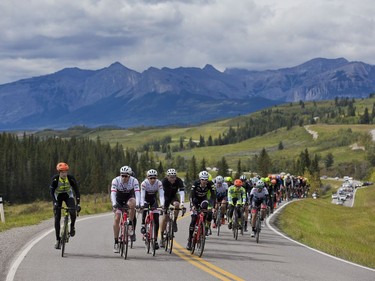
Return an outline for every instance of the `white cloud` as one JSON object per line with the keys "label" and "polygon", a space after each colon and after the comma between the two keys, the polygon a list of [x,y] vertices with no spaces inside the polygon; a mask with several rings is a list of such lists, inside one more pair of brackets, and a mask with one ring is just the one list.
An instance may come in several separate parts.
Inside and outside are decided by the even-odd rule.
{"label": "white cloud", "polygon": [[316,57],[335,58],[339,57],[375,64],[375,22],[374,18],[375,8],[371,0],[354,1],[350,0],[253,0],[193,0],[189,1],[123,0],[25,0],[1,0],[0,5],[0,33],[3,37],[0,41],[0,83],[51,73],[66,67],[78,67],[86,69],[99,69],[117,61],[130,68],[141,72],[151,66],[158,67],[176,67],[183,66],[202,67],[206,64],[211,64],[222,71],[228,67],[238,67],[259,70],[294,66]]}

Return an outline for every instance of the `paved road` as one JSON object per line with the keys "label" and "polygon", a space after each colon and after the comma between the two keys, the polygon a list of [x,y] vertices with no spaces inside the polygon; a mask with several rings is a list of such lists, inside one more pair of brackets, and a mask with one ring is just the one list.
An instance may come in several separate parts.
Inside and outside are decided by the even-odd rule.
{"label": "paved road", "polygon": [[285,280],[291,281],[298,280],[334,280],[347,281],[352,280],[371,281],[375,280],[375,271],[344,262],[310,249],[283,237],[273,231],[268,223],[262,231],[259,245],[250,237],[249,233],[235,241],[225,225],[222,230],[222,234],[219,238],[215,233],[208,238],[203,258],[192,256],[185,250],[187,230],[190,217],[186,216],[179,220],[179,231],[176,238],[175,252],[171,255],[159,249],[155,257],[146,253],[139,234],[134,248],[129,250],[129,260],[122,260],[119,255],[112,252],[113,243],[112,234],[112,214],[106,214],[97,216],[82,218],[77,221],[77,235],[72,238],[67,246],[65,258],[61,258],[61,252],[53,248],[54,240],[54,235],[52,231],[44,235],[38,242],[29,244],[30,251],[24,251],[13,266],[8,277],[7,281],[36,280],[40,281],[47,280],[59,281],[74,280],[80,281],[87,280],[93,281],[104,280],[168,280],[175,279],[180,281],[203,280],[260,280],[264,281]]}

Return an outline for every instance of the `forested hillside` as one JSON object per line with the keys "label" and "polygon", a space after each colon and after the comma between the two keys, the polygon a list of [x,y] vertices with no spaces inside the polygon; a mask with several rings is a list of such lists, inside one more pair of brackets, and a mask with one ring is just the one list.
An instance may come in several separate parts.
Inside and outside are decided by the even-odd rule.
{"label": "forested hillside", "polygon": [[[28,202],[38,199],[49,199],[48,187],[57,162],[62,161],[69,163],[72,173],[78,179],[83,194],[103,192],[107,193],[112,179],[122,165],[130,165],[141,181],[149,168],[156,168],[162,177],[166,169],[173,167],[179,171],[179,175],[184,177],[188,187],[200,170],[216,166],[215,174],[238,176],[242,172],[256,172],[263,175],[285,171],[298,175],[307,173],[312,180],[322,174],[342,176],[348,173],[361,180],[370,177],[375,165],[375,146],[369,133],[375,120],[375,97],[371,96],[367,99],[336,99],[332,101],[291,103],[273,107],[248,115],[209,123],[194,127],[151,128],[135,128],[128,130],[105,128],[76,127],[62,131],[47,130],[25,134],[4,133],[0,134],[0,162],[2,169],[0,173],[0,192],[6,201],[15,202]],[[312,126],[319,131],[319,138],[315,141],[303,126]],[[364,149],[358,150],[349,148],[354,144]]]}

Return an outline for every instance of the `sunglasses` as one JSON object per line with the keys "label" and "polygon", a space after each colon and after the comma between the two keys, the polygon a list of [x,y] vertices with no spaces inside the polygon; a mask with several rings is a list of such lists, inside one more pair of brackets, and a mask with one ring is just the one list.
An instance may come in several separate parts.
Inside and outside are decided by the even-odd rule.
{"label": "sunglasses", "polygon": [[121,177],[126,178],[130,176],[128,175],[124,174],[126,175],[121,175]]}
{"label": "sunglasses", "polygon": [[157,178],[155,177],[149,177],[150,180],[155,180]]}
{"label": "sunglasses", "polygon": [[208,181],[208,179],[199,179],[202,181]]}

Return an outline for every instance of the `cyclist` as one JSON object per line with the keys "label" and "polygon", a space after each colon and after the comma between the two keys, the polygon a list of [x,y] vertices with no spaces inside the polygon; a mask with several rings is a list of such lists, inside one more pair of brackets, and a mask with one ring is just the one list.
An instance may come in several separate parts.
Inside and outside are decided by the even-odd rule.
{"label": "cyclist", "polygon": [[[164,192],[162,182],[157,178],[158,174],[156,170],[152,169],[147,171],[147,178],[141,184],[141,206],[146,209],[150,207],[153,209],[159,208],[157,194],[159,198],[160,205],[164,205]],[[154,227],[155,246],[155,250],[159,249],[159,246],[157,240],[159,228],[159,216],[160,212],[157,210],[151,210],[154,214],[154,221],[155,229]],[[146,235],[145,221],[147,213],[147,210],[143,210],[142,219],[141,233]]]}
{"label": "cyclist", "polygon": [[[218,175],[215,179],[216,200],[216,202],[215,209],[218,210],[218,208],[221,208],[221,224],[223,225],[225,224],[225,220],[224,216],[226,211],[227,200],[228,190],[228,186],[226,182],[224,182],[224,178],[220,175]],[[213,216],[214,216],[213,221],[213,228],[216,228],[216,220],[217,212],[215,212]]]}
{"label": "cyclist", "polygon": [[[162,181],[165,202],[164,207],[166,210],[171,204],[177,209],[184,208],[185,192],[185,188],[184,183],[181,178],[177,177],[177,171],[173,168],[167,169],[166,177]],[[163,234],[166,228],[167,220],[167,215],[165,215],[162,220],[161,229],[161,239],[160,241],[161,247],[165,247],[165,243],[164,239]],[[178,210],[174,212],[173,232],[178,232],[177,224],[177,220],[179,212]],[[178,199],[177,192],[180,194]]]}
{"label": "cyclist", "polygon": [[[67,163],[61,162],[57,164],[56,169],[58,173],[52,177],[52,181],[50,185],[50,193],[52,197],[53,202],[54,220],[55,233],[56,237],[55,249],[60,249],[60,228],[61,212],[62,202],[64,202],[68,208],[74,208],[76,205],[76,210],[70,210],[70,216],[71,220],[70,229],[70,236],[75,236],[75,230],[76,212],[80,212],[80,194],[77,182],[74,176],[68,175],[69,167]],[[75,195],[76,203],[74,197]]]}
{"label": "cyclist", "polygon": [[263,221],[266,214],[266,204],[268,196],[268,191],[263,181],[262,180],[258,180],[255,187],[251,190],[250,197],[251,206],[252,220],[252,230],[251,237],[255,237],[255,226],[257,209],[260,205],[261,207],[261,220]]}
{"label": "cyclist", "polygon": [[134,241],[136,240],[135,233],[136,221],[135,212],[135,208],[140,206],[140,192],[139,183],[137,179],[131,175],[133,175],[132,168],[128,166],[124,166],[120,168],[120,176],[115,177],[112,181],[111,186],[111,201],[113,209],[114,215],[114,222],[113,226],[114,236],[114,252],[117,253],[119,252],[119,248],[118,239],[120,226],[119,225],[121,216],[121,212],[120,208],[129,207],[129,234],[131,235],[131,239]]}
{"label": "cyclist", "polygon": [[209,206],[213,206],[212,201],[215,202],[216,198],[216,195],[212,181],[209,181],[209,175],[207,171],[201,171],[199,174],[199,180],[194,183],[191,190],[190,199],[190,203],[192,207],[191,218],[189,229],[189,234],[188,241],[186,249],[191,250],[192,238],[193,234],[198,213],[196,212],[199,208],[203,210],[207,210],[209,211],[205,215],[206,229],[207,231],[207,224],[211,222],[212,218],[212,212],[213,210],[209,210]]}
{"label": "cyclist", "polygon": [[232,177],[228,176],[224,178],[225,183],[227,183],[228,187],[232,186],[233,185],[233,181]]}
{"label": "cyclist", "polygon": [[[242,185],[243,185],[242,181],[240,179],[236,179],[231,187],[229,187],[228,192],[229,215],[229,220],[228,229],[232,229],[233,218],[234,206],[236,205],[242,207],[246,202],[246,191],[243,187]],[[238,208],[238,218],[240,219],[242,216],[242,208]],[[239,226],[241,230],[242,226],[240,222]]]}
{"label": "cyclist", "polygon": [[241,175],[240,178],[241,182],[242,180],[242,185],[244,188],[246,192],[246,202],[244,205],[244,231],[246,232],[249,230],[247,229],[249,210],[249,198],[252,187],[253,187],[247,179],[246,175]]}

